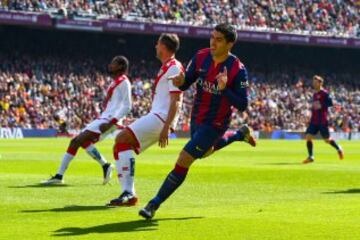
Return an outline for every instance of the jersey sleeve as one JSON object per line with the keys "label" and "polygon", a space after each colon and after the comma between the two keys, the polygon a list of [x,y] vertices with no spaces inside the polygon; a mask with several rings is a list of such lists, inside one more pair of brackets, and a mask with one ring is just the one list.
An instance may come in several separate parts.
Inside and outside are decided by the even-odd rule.
{"label": "jersey sleeve", "polygon": [[180,90],[184,91],[188,89],[196,80],[198,77],[198,75],[196,69],[196,54],[190,61],[187,66],[185,73],[185,80],[183,85],[179,87]]}
{"label": "jersey sleeve", "polygon": [[227,87],[224,91],[224,93],[228,98],[232,106],[236,108],[240,111],[245,111],[247,107],[248,103],[248,96],[247,89],[249,84],[248,81],[248,74],[246,68],[245,69],[244,67],[239,70],[234,79],[234,83],[233,88],[231,88]]}
{"label": "jersey sleeve", "polygon": [[[172,66],[168,69],[167,73],[167,77],[175,76],[180,74],[181,70],[182,71],[180,67],[176,65]],[[181,93],[181,90],[175,86],[174,86],[172,81],[170,80],[169,79],[168,84],[169,92],[172,93]]]}
{"label": "jersey sleeve", "polygon": [[117,106],[112,119],[111,118],[111,122],[115,124],[117,121],[124,117],[130,112],[131,108],[132,101],[131,98],[131,85],[129,80],[125,80],[117,87],[116,88],[113,96],[114,100],[110,102],[113,104],[117,104]]}
{"label": "jersey sleeve", "polygon": [[333,106],[333,102],[331,97],[329,93],[326,93],[324,101],[324,103],[326,107],[330,107]]}

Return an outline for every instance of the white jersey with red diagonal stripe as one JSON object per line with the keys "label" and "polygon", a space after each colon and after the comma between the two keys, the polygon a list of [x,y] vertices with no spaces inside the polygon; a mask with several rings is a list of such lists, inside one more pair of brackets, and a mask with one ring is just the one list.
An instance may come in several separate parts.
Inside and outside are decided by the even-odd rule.
{"label": "white jersey with red diagonal stripe", "polygon": [[[181,90],[174,86],[172,81],[168,78],[177,75],[181,72],[184,72],[184,68],[180,62],[174,58],[172,58],[165,62],[162,66],[155,80],[153,91],[153,98],[152,107],[150,112],[158,115],[164,120],[166,121],[170,105],[170,93],[181,93]],[[173,121],[176,122],[176,120]]]}
{"label": "white jersey with red diagonal stripe", "polygon": [[[153,100],[151,112],[146,115],[138,119],[134,122],[130,124],[127,128],[137,141],[135,152],[139,153],[143,151],[152,145],[159,140],[160,134],[164,126],[164,123],[167,118],[168,113],[170,106],[170,95],[172,92],[181,93],[179,89],[173,85],[172,81],[167,78],[172,76],[177,75],[184,70],[180,62],[175,59],[176,58],[171,58],[170,60],[163,64],[156,78],[155,83],[153,89]],[[178,112],[174,120],[171,127],[174,129],[177,121]]]}
{"label": "white jersey with red diagonal stripe", "polygon": [[131,109],[131,84],[129,80],[126,75],[120,75],[114,80],[108,88],[106,97],[104,101],[104,110],[101,114],[100,119],[106,119],[115,123],[128,114]]}

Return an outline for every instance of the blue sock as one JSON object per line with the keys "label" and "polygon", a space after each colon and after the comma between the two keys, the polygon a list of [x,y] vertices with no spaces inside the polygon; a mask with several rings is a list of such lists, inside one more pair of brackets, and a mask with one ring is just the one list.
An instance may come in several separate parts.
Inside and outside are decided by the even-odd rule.
{"label": "blue sock", "polygon": [[150,202],[157,206],[158,206],[166,200],[182,183],[185,179],[187,174],[188,169],[186,168],[181,167],[177,164],[175,167],[169,174],[166,178],[158,192],[156,196]]}
{"label": "blue sock", "polygon": [[244,135],[241,131],[237,131],[236,133],[231,136],[227,138],[224,138],[224,137],[218,141],[214,147],[214,150],[218,150],[221,149],[235,141],[240,141],[244,140]]}

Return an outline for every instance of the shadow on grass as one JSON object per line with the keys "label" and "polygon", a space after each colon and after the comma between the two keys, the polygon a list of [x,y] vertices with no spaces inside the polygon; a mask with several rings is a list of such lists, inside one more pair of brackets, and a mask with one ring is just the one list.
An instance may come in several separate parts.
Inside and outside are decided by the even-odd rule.
{"label": "shadow on grass", "polygon": [[277,163],[262,163],[258,165],[303,165],[303,164],[299,162],[300,163],[288,162],[281,162]]}
{"label": "shadow on grass", "polygon": [[328,192],[324,192],[324,194],[360,194],[360,188],[358,189],[350,189],[339,191]]}
{"label": "shadow on grass", "polygon": [[44,185],[39,183],[37,184],[24,185],[14,186],[8,186],[8,188],[56,188],[67,187],[71,187],[71,185],[64,184],[58,185]]}
{"label": "shadow on grass", "polygon": [[70,206],[66,206],[62,208],[45,209],[33,210],[24,210],[20,212],[29,213],[48,212],[72,212],[91,211],[95,211],[108,210],[112,208],[103,205],[99,206],[84,206],[72,205]]}
{"label": "shadow on grass", "polygon": [[83,235],[93,233],[106,233],[127,232],[150,231],[156,231],[158,228],[159,222],[164,221],[179,221],[197,219],[201,219],[204,217],[185,217],[181,218],[165,218],[155,219],[150,221],[146,220],[140,220],[124,222],[113,223],[84,228],[75,228],[77,227],[69,228],[64,228],[56,230],[52,236],[59,236],[57,237],[66,236],[70,236]]}

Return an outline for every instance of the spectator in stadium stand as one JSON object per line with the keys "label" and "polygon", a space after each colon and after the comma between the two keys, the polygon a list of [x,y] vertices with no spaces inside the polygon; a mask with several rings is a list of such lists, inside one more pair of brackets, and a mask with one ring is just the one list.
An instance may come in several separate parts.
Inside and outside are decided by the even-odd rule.
{"label": "spectator in stadium stand", "polygon": [[[105,73],[97,72],[93,75],[91,71],[94,63],[83,66],[80,74],[72,72],[72,68],[62,66],[61,61],[50,57],[33,65],[25,73],[20,66],[24,66],[30,56],[24,56],[15,64],[10,61],[2,61],[6,67],[0,68],[0,127],[49,128],[64,129],[64,121],[68,130],[78,130],[84,127],[88,122],[99,114],[101,110],[101,100],[104,96],[104,87],[110,80]],[[234,129],[246,122],[256,130],[268,131],[282,129],[296,131],[301,131],[305,130],[309,115],[309,104],[311,96],[307,93],[310,85],[299,82],[294,83],[289,87],[281,82],[288,79],[274,76],[252,84],[251,89],[249,111],[243,114],[233,113],[232,125]],[[329,118],[330,130],[346,131],[360,131],[360,96],[359,85],[357,88],[349,87],[348,82],[356,77],[352,76],[347,81],[343,80],[344,85],[338,86],[331,86],[331,80],[327,86],[333,96],[335,107],[331,109]],[[149,111],[151,100],[151,90],[148,78],[152,70],[149,66],[147,70],[142,64],[139,71],[134,65],[130,76],[133,81],[133,111],[126,120],[127,124]],[[184,94],[184,102],[178,125],[179,130],[189,130],[190,106],[192,102],[193,92],[189,91]],[[261,76],[261,73],[252,72],[252,76]],[[79,63],[73,62],[69,66],[77,65]],[[302,121],[293,121],[298,118]],[[141,73],[142,77],[135,74]]]}
{"label": "spectator in stadium stand", "polygon": [[95,0],[91,1],[39,0],[33,1],[17,0],[0,0],[0,9],[39,12],[46,12],[65,17],[102,18],[113,18],[175,24],[186,24],[198,26],[211,26],[219,22],[227,22],[236,26],[241,29],[247,29],[291,32],[308,34],[331,35],[347,37],[360,37],[360,14],[358,10],[360,6],[360,1],[328,1],[324,0],[310,1],[299,0],[295,1],[275,0],[264,1],[266,0],[250,1],[246,0],[226,1],[215,0],[207,1],[203,0],[197,1],[180,0],[164,1],[157,0],[153,1],[111,1],[107,0],[103,1]]}

